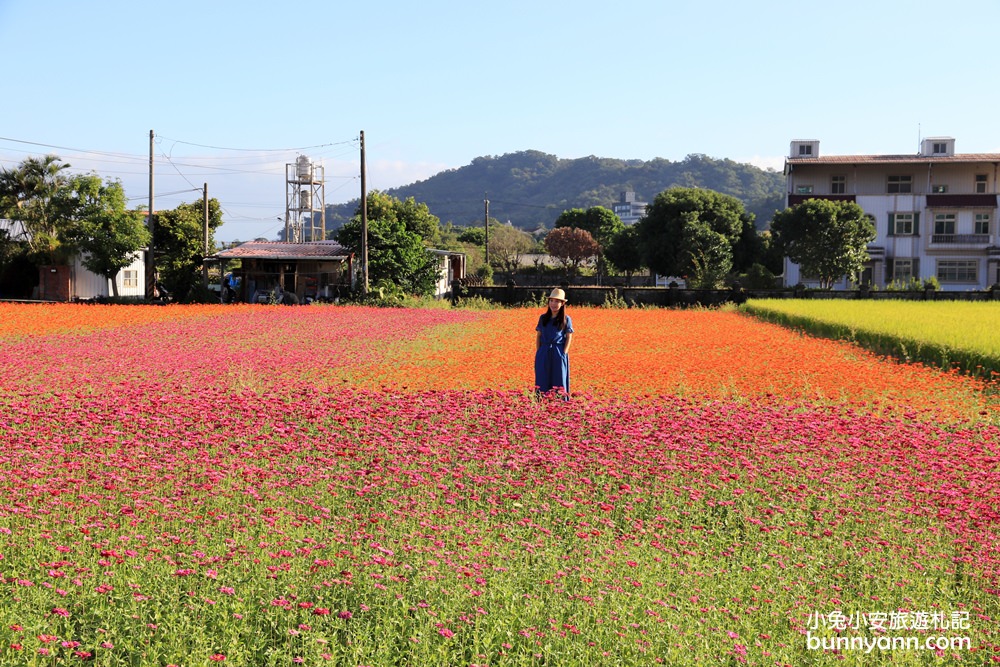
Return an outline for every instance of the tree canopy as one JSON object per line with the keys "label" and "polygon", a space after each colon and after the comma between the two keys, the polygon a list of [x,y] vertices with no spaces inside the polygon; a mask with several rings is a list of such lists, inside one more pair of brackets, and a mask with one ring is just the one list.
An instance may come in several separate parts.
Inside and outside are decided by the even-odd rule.
{"label": "tree canopy", "polygon": [[607,247],[616,235],[624,229],[624,225],[619,217],[611,210],[602,206],[593,206],[585,210],[578,208],[566,210],[555,220],[555,227],[574,227],[586,230],[603,249]]}
{"label": "tree canopy", "polygon": [[0,170],[0,212],[3,216],[22,223],[30,255],[37,261],[43,263],[64,263],[72,253],[72,248],[67,244],[66,233],[73,216],[69,203],[69,178],[63,171],[71,166],[52,154],[42,158],[30,157],[25,159],[16,168]]}
{"label": "tree canopy", "polygon": [[78,249],[84,253],[82,263],[89,270],[110,280],[114,297],[118,295],[118,286],[115,278],[119,272],[133,262],[137,253],[149,243],[149,234],[143,214],[126,210],[126,199],[123,187],[116,181],[101,182],[97,175],[75,176],[70,183],[78,219],[67,235]]}
{"label": "tree canopy", "polygon": [[643,252],[639,240],[638,230],[635,225],[626,227],[614,237],[610,244],[605,250],[605,256],[615,268],[625,274],[628,283],[631,284],[632,275],[644,268]]}
{"label": "tree canopy", "polygon": [[646,214],[636,225],[640,244],[643,248],[645,264],[655,273],[666,276],[685,276],[694,287],[715,287],[733,266],[733,249],[747,225],[752,225],[753,218],[745,212],[743,204],[736,198],[706,189],[675,187],[660,193],[648,207]]}
{"label": "tree canopy", "polygon": [[544,244],[549,254],[558,259],[569,273],[577,274],[582,263],[596,256],[599,251],[599,246],[590,233],[585,230],[573,227],[561,227],[552,230],[546,237]]}
{"label": "tree canopy", "polygon": [[529,234],[508,224],[491,224],[489,238],[489,262],[504,272],[515,273],[520,265],[522,256],[532,251],[536,244],[534,238]]}
{"label": "tree canopy", "polygon": [[[182,204],[174,209],[157,212],[155,217],[154,238],[155,265],[166,288],[179,300],[188,300],[201,280],[201,268],[204,256],[204,200],[200,199],[190,204]],[[220,204],[215,198],[209,198],[209,249],[214,248],[214,231],[223,224]]]}
{"label": "tree canopy", "polygon": [[771,231],[773,242],[783,255],[800,266],[804,273],[820,277],[820,287],[828,288],[845,275],[854,275],[860,272],[869,258],[867,246],[876,236],[874,224],[859,205],[853,202],[811,199],[776,213],[771,223]]}
{"label": "tree canopy", "polygon": [[[408,294],[425,295],[432,293],[438,278],[437,260],[427,250],[421,235],[416,229],[430,229],[421,225],[427,221],[423,213],[430,215],[426,206],[401,202],[391,196],[375,192],[368,197],[368,266],[369,280],[373,288],[398,288]],[[355,216],[338,230],[336,240],[361,258],[361,210],[359,206]],[[415,213],[419,213],[420,222],[411,219]]]}

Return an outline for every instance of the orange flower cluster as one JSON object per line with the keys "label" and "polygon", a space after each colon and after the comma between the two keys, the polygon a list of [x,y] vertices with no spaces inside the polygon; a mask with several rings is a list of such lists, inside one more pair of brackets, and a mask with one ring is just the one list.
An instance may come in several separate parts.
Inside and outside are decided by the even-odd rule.
{"label": "orange flower cluster", "polygon": [[7,339],[61,333],[78,333],[124,327],[130,327],[159,322],[184,320],[194,317],[203,317],[224,312],[230,307],[220,305],[147,307],[112,305],[91,305],[48,303],[34,304],[0,303],[0,339]]}
{"label": "orange flower cluster", "polygon": [[[627,310],[576,308],[570,310],[575,330],[570,357],[573,393],[603,398],[678,395],[694,398],[769,399],[783,401],[824,401],[912,410],[939,409],[963,418],[984,408],[983,386],[975,380],[914,364],[902,364],[882,358],[850,344],[811,337],[731,311]],[[486,388],[528,390],[533,386],[534,329],[540,309],[514,309],[488,312],[483,319],[459,325],[449,325],[401,345],[384,362],[366,368],[358,379],[376,386],[391,385],[409,390]]]}

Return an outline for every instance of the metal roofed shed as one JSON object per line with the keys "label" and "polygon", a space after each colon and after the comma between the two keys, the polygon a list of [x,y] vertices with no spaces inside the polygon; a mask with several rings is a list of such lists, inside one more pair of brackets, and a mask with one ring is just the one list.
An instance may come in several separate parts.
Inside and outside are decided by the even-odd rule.
{"label": "metal roofed shed", "polygon": [[271,241],[250,241],[206,257],[206,261],[220,263],[221,275],[227,275],[227,264],[238,261],[241,265],[231,273],[239,278],[235,299],[245,302],[267,302],[261,295],[274,294],[279,287],[283,293],[294,294],[298,303],[306,303],[314,300],[331,301],[346,295],[353,289],[353,254],[335,241],[321,241],[298,243]]}

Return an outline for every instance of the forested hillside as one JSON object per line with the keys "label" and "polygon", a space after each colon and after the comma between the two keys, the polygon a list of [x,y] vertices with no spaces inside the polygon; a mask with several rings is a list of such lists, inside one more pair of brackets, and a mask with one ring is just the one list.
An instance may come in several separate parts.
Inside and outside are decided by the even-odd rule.
{"label": "forested hillside", "polygon": [[[678,163],[663,159],[645,161],[589,157],[565,160],[539,151],[528,150],[499,156],[478,157],[468,166],[442,172],[428,179],[386,191],[401,200],[409,197],[426,204],[441,222],[464,226],[481,223],[484,215],[484,196],[489,199],[489,217],[529,230],[544,226],[550,228],[560,213],[569,208],[612,207],[623,191],[634,191],[640,201],[651,202],[658,193],[673,186],[703,187],[741,199],[748,211],[756,215],[758,228],[764,228],[776,210],[783,208],[784,178],[782,174],[726,159],[715,159],[702,155],[690,155]],[[328,207],[327,229],[336,229],[356,212],[358,199],[344,204]]]}

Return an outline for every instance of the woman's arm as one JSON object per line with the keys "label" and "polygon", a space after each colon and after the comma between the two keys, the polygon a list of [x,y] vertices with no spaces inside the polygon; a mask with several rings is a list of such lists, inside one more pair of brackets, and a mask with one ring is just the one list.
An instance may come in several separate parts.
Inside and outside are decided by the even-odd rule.
{"label": "woman's arm", "polygon": [[539,330],[536,334],[536,351],[541,348],[542,340],[542,334]]}
{"label": "woman's arm", "polygon": [[570,350],[571,343],[573,335],[572,333],[565,334],[565,343],[563,347],[564,353],[568,354]]}

